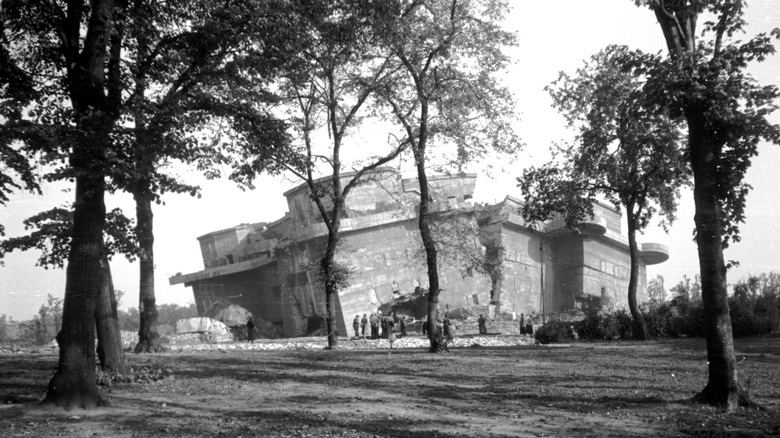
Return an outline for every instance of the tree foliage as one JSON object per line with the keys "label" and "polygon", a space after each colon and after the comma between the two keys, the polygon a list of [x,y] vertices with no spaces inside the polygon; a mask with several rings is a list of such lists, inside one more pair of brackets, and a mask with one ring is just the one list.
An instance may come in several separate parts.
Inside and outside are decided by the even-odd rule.
{"label": "tree foliage", "polygon": [[[750,64],[762,61],[776,51],[771,41],[780,37],[780,29],[758,35],[744,42],[735,39],[735,35],[744,32],[746,24],[743,18],[745,4],[741,1],[707,1],[695,2],[683,1],[661,2],[656,1],[641,2],[649,5],[664,21],[673,20],[678,33],[669,41],[670,58],[666,60],[649,56],[630,65],[636,71],[647,74],[646,92],[660,104],[666,105],[673,116],[680,118],[692,117],[691,111],[696,110],[703,129],[709,133],[707,141],[713,145],[716,161],[712,176],[715,180],[714,188],[722,214],[720,221],[723,249],[731,242],[739,241],[739,225],[745,221],[745,203],[750,187],[743,180],[752,158],[757,155],[757,146],[762,140],[780,144],[780,127],[769,122],[767,116],[776,109],[776,100],[780,94],[776,85],[761,85],[752,78],[747,69]],[[697,15],[712,14],[713,20],[704,23],[702,33],[706,38],[700,40],[696,38]]]}
{"label": "tree foliage", "polygon": [[61,327],[63,311],[63,299],[48,294],[46,303],[41,305],[37,313],[32,320],[19,323],[22,333],[22,338],[39,345],[48,344],[54,339]]}
{"label": "tree foliage", "polygon": [[648,281],[647,290],[647,295],[650,301],[655,302],[661,303],[667,300],[667,291],[664,285],[664,278],[660,274],[653,278]]}
{"label": "tree foliage", "polygon": [[752,336],[770,334],[780,326],[780,275],[776,271],[757,275],[751,275],[741,280],[734,285],[734,294],[729,300],[729,305],[734,326],[734,336]]}
{"label": "tree foliage", "polygon": [[571,226],[593,216],[593,203],[602,197],[619,209],[633,207],[627,214],[635,229],[643,230],[655,215],[660,213],[666,221],[673,222],[675,216],[680,187],[687,182],[688,174],[680,141],[682,137],[677,121],[669,117],[667,108],[644,93],[643,85],[647,79],[641,71],[629,69],[637,61],[649,56],[622,46],[609,46],[591,58],[573,77],[563,72],[555,83],[547,88],[553,100],[553,106],[559,110],[576,133],[574,144],[558,150],[553,161],[539,168],[533,167],[526,169],[518,180],[526,200],[522,213],[529,221],[547,221],[556,213],[564,214],[567,224]]}
{"label": "tree foliage", "polygon": [[[70,240],[73,218],[73,210],[59,207],[35,215],[23,221],[26,230],[32,230],[28,235],[10,238],[0,241],[0,259],[4,253],[9,253],[15,250],[26,251],[32,249],[38,250],[40,255],[35,265],[47,269],[64,267],[70,248]],[[134,259],[137,252],[133,231],[133,221],[125,216],[120,208],[116,208],[106,214],[105,239],[105,250],[109,261],[116,254],[124,255],[130,262]]]}

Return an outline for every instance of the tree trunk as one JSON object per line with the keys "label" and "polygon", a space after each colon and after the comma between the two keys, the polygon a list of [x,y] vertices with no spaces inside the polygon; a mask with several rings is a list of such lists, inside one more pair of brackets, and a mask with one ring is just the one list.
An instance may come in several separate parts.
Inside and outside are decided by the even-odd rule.
{"label": "tree trunk", "polygon": [[413,149],[420,191],[420,198],[418,224],[423,245],[426,255],[426,264],[428,272],[429,287],[428,296],[428,334],[430,342],[430,347],[429,351],[434,353],[443,351],[446,347],[443,335],[438,328],[438,298],[440,293],[438,271],[437,253],[429,222],[430,194],[425,167],[425,141],[422,137],[417,147]]}
{"label": "tree trunk", "polygon": [[[326,320],[328,348],[333,349],[338,348],[338,332],[336,322],[336,305],[335,301],[338,293],[338,286],[334,278],[335,270],[334,261],[337,242],[338,224],[339,223],[335,223],[333,228],[329,231],[327,244],[325,253],[322,258],[321,263],[325,280],[326,306],[327,315]],[[335,218],[337,222],[339,218]]]}
{"label": "tree trunk", "polygon": [[[44,404],[52,404],[68,410],[75,408],[91,409],[105,404],[98,391],[95,376],[95,308],[101,285],[103,252],[103,225],[105,220],[104,187],[103,175],[87,171],[76,177],[76,194],[71,245],[66,272],[66,287],[64,300],[62,328],[56,338],[59,345],[59,360],[56,373],[49,384]],[[73,168],[87,169],[86,163],[94,163],[90,153],[83,151],[74,151]]]}
{"label": "tree trunk", "polygon": [[733,412],[739,404],[739,386],[727,292],[727,279],[722,247],[722,214],[718,197],[717,177],[720,149],[715,141],[708,135],[703,112],[697,108],[689,108],[686,112],[689,130],[690,159],[694,177],[695,222],[702,289],[709,375],[707,384],[703,390],[694,397],[694,401],[721,406]]}
{"label": "tree trunk", "polygon": [[139,247],[139,309],[140,321],[138,334],[140,339],[134,349],[134,353],[147,353],[161,351],[160,336],[156,330],[157,314],[154,279],[154,241],[152,205],[148,179],[138,182],[139,187],[134,194],[136,205],[136,235]]}
{"label": "tree trunk", "polygon": [[74,138],[69,162],[75,176],[75,198],[70,250],[68,257],[62,326],[57,336],[59,347],[59,359],[56,372],[49,384],[44,403],[70,409],[77,407],[88,409],[105,404],[98,391],[95,376],[95,311],[101,285],[102,261],[104,256],[103,231],[105,220],[105,150],[111,144],[110,133],[118,114],[117,108],[108,108],[105,89],[106,49],[113,26],[114,1],[110,0],[96,0],[91,2],[82,51],[78,52],[84,13],[81,2],[69,2],[67,6],[68,23],[75,22],[75,26],[65,25],[61,30],[71,46],[62,48],[66,52],[67,85],[73,111],[74,121],[80,134],[80,138]]}
{"label": "tree trunk", "polygon": [[103,265],[101,280],[100,295],[97,300],[95,316],[98,343],[97,350],[102,370],[122,375],[127,374],[129,370],[122,347],[121,334],[117,312],[117,306],[110,267],[107,257],[104,256],[102,261]]}
{"label": "tree trunk", "polygon": [[[722,214],[718,197],[718,169],[721,146],[716,140],[718,127],[707,122],[706,114],[709,109],[702,103],[688,103],[685,113],[688,128],[689,156],[694,178],[695,224],[701,279],[708,361],[708,382],[704,389],[694,397],[694,401],[725,407],[729,411],[736,410],[740,394],[727,296],[726,269],[723,256],[722,239]],[[653,7],[664,34],[670,54],[682,68],[689,62],[687,58],[693,56],[695,48],[695,23],[698,15],[691,7],[683,14],[677,13],[677,21],[682,21],[679,28],[675,20],[658,7]]]}
{"label": "tree trunk", "polygon": [[633,210],[633,205],[626,206],[628,214],[628,232],[630,263],[631,267],[628,288],[628,299],[629,309],[633,319],[633,334],[634,338],[642,341],[647,340],[648,336],[646,324],[642,313],[638,307],[637,298],[637,293],[639,270],[639,256],[638,247],[636,239],[636,219]]}

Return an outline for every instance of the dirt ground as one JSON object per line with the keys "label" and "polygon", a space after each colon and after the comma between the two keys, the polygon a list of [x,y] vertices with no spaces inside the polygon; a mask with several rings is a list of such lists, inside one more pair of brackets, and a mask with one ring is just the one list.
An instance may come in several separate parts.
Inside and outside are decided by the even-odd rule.
{"label": "dirt ground", "polygon": [[346,348],[330,352],[322,349],[275,350],[220,348],[128,356],[137,377],[135,382],[104,386],[105,396],[113,406],[94,411],[65,411],[38,406],[57,361],[52,351],[0,353],[0,436],[131,437],[185,437],[208,436],[241,437],[338,437],[620,436],[780,436],[780,337],[737,340],[739,373],[749,386],[752,399],[768,408],[764,411],[743,409],[730,416],[719,409],[685,403],[706,383],[706,353],[702,339],[684,339],[652,342],[582,343],[550,346],[518,345],[507,347],[484,347],[476,341],[445,354],[432,355],[419,348],[402,348],[389,351],[376,341],[342,341]]}

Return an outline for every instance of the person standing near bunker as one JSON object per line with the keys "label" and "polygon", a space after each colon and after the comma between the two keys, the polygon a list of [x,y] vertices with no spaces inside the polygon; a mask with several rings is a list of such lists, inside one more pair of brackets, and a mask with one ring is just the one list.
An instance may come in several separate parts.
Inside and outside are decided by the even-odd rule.
{"label": "person standing near bunker", "polygon": [[451,320],[450,321],[448,314],[445,314],[443,322],[443,329],[445,338],[447,343],[453,342],[455,335]]}
{"label": "person standing near bunker", "polygon": [[395,322],[394,313],[390,312],[384,319],[385,323],[384,325],[386,332],[385,336],[388,340],[390,345],[390,349],[393,349],[393,344],[396,338],[394,334],[394,326]]}
{"label": "person standing near bunker", "polygon": [[369,318],[369,320],[371,331],[371,339],[375,339],[374,340],[378,338],[378,324],[379,324],[377,315],[374,313],[372,313]]}
{"label": "person standing near bunker", "polygon": [[525,337],[526,333],[525,318],[524,313],[521,313],[520,317],[520,321],[519,326],[520,324],[520,334]]}
{"label": "person standing near bunker", "polygon": [[361,334],[363,339],[366,339],[366,328],[368,324],[368,319],[366,314],[364,313],[360,323],[361,329]]}
{"label": "person standing near bunker", "polygon": [[381,329],[381,333],[380,333],[379,337],[383,339],[387,338],[387,320],[386,315],[382,315],[381,311],[379,311],[379,321]]}
{"label": "person standing near bunker", "polygon": [[353,327],[355,335],[355,338],[359,338],[360,317],[359,315],[356,315],[353,321]]}
{"label": "person standing near bunker", "polygon": [[248,341],[253,344],[256,337],[256,332],[255,325],[253,321],[253,318],[250,316],[247,321],[246,325],[247,329],[247,335]]}

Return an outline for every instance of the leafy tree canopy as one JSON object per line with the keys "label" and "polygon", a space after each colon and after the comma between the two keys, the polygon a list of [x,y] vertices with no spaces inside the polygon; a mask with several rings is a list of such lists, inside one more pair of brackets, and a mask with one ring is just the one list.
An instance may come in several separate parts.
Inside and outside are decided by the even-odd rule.
{"label": "leafy tree canopy", "polygon": [[625,208],[633,229],[642,230],[656,213],[661,213],[668,222],[674,221],[680,187],[689,179],[679,121],[670,117],[667,109],[645,93],[643,86],[647,79],[643,72],[629,68],[637,61],[658,58],[623,46],[610,46],[593,56],[573,77],[563,72],[557,81],[547,88],[557,108],[576,132],[574,143],[556,151],[555,160],[541,167],[526,169],[518,180],[525,197],[523,215],[530,221],[546,221],[555,213],[564,213],[567,223],[571,226],[593,215],[593,204],[599,199],[606,199],[618,208]]}
{"label": "leafy tree canopy", "polygon": [[[739,241],[739,224],[745,221],[746,197],[751,187],[743,180],[761,140],[780,145],[780,126],[769,122],[767,116],[775,110],[780,92],[775,84],[761,85],[745,70],[750,64],[762,61],[776,52],[773,41],[780,38],[780,28],[767,33],[761,33],[745,41],[739,40],[738,36],[744,33],[746,25],[744,18],[745,1],[701,0],[635,0],[636,5],[651,7],[663,27],[670,57],[648,56],[638,58],[626,65],[636,73],[648,75],[644,93],[659,104],[668,106],[671,117],[686,118],[689,124],[697,121],[690,136],[713,143],[716,163],[714,189],[723,214],[721,224],[724,249],[733,241]],[[707,20],[697,29],[699,16]]]}
{"label": "leafy tree canopy", "polygon": [[[70,250],[70,240],[73,218],[73,210],[64,208],[55,208],[48,211],[42,212],[24,220],[25,230],[33,230],[28,235],[11,238],[0,241],[0,262],[3,254],[18,250],[25,251],[31,249],[38,249],[41,254],[36,264],[46,269],[53,268],[63,268]],[[114,254],[124,254],[130,261],[134,260],[137,249],[133,231],[133,221],[125,216],[118,208],[107,213],[104,231],[105,235],[105,250],[109,261]]]}

